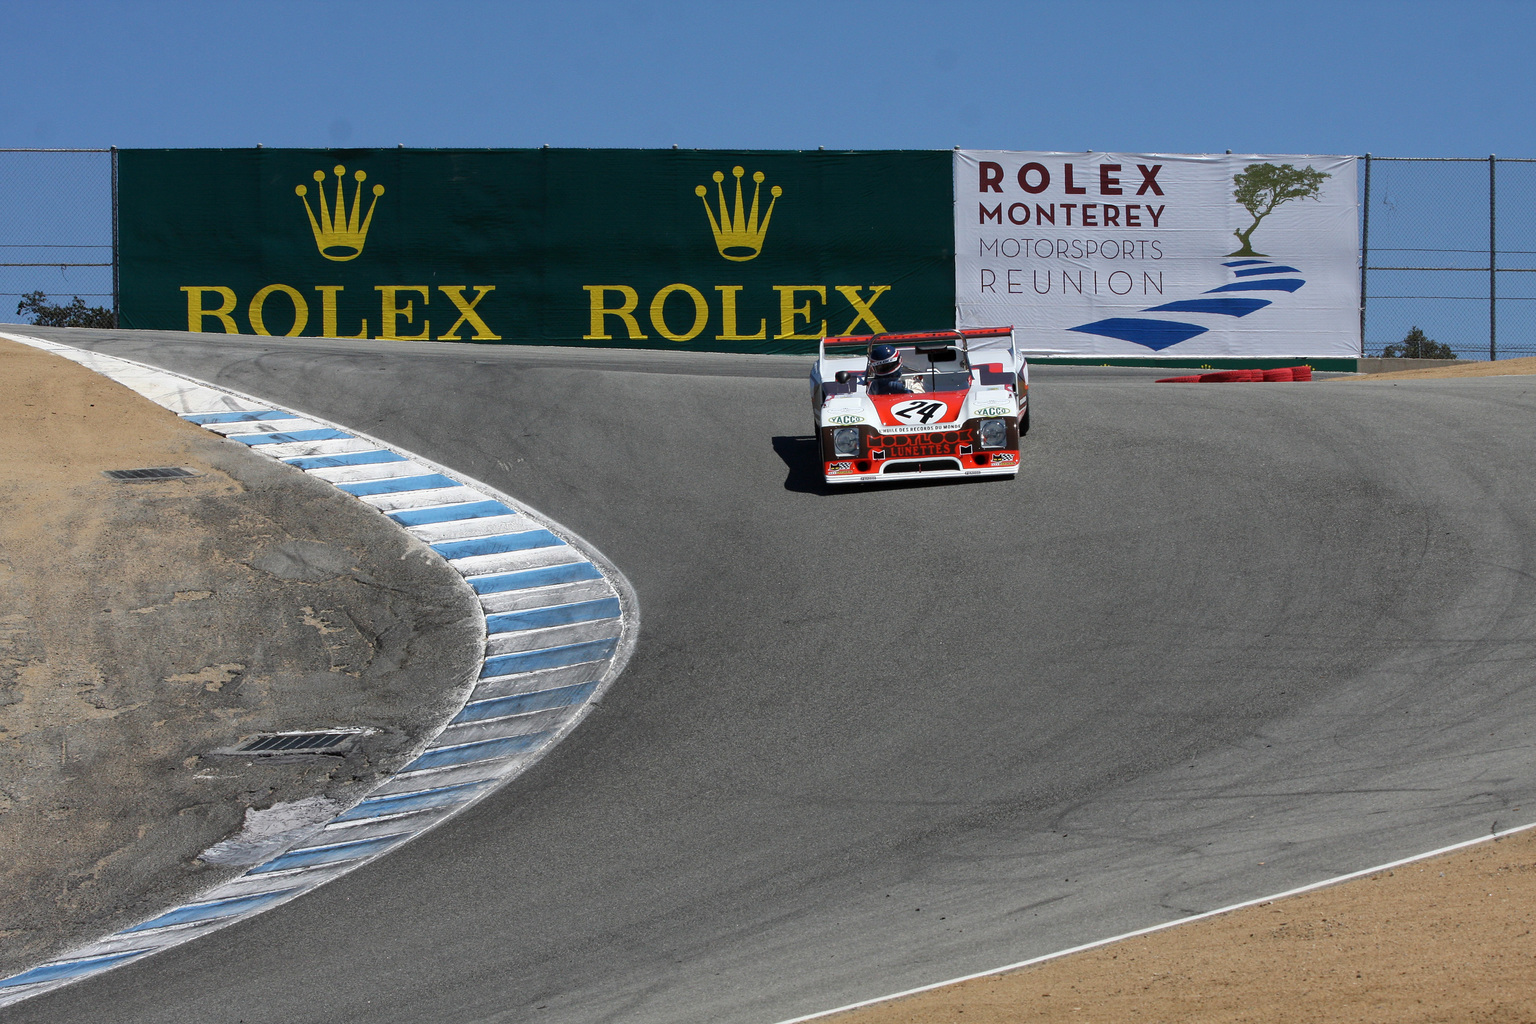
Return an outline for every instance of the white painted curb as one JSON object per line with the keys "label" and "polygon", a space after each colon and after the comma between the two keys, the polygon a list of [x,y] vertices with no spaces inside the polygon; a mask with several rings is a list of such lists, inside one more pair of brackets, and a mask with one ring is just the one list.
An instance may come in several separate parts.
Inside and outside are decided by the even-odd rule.
{"label": "white painted curb", "polygon": [[484,632],[476,680],[466,682],[467,700],[451,721],[418,745],[404,766],[313,834],[188,902],[0,982],[0,1008],[164,950],[289,901],[386,854],[489,795],[539,761],[582,721],[625,668],[638,638],[639,608],[632,587],[615,566],[578,535],[492,487],[357,431],[262,400],[138,362],[17,334],[0,333],[0,337],[52,352],[120,382],[186,419],[327,481],[376,508],[446,559],[477,595]]}

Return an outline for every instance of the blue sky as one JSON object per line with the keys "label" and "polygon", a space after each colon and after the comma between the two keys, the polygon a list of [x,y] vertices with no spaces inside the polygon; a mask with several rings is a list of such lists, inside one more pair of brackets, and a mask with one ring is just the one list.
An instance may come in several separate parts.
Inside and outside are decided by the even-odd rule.
{"label": "blue sky", "polygon": [[1218,151],[1533,156],[1536,4],[1371,2],[883,2],[674,3],[305,2],[103,2],[9,0],[4,4],[8,71],[0,105],[0,146],[541,146],[808,148],[985,148],[1201,152]]}

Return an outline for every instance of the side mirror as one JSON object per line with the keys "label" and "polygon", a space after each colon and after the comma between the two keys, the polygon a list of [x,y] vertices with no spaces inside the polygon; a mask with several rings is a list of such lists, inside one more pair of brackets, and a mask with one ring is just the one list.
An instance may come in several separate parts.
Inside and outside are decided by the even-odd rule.
{"label": "side mirror", "polygon": [[850,376],[850,372],[846,370],[836,371],[835,378],[836,383],[848,383]]}

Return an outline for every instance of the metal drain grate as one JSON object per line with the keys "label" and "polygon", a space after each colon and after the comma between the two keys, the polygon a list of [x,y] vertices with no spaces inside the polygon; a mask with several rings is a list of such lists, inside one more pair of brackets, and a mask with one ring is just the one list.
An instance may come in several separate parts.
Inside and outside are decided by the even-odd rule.
{"label": "metal drain grate", "polygon": [[146,481],[192,477],[200,475],[194,471],[181,467],[153,467],[144,468],[103,471],[104,475],[113,480],[120,481]]}
{"label": "metal drain grate", "polygon": [[235,756],[313,755],[327,755],[340,756],[352,750],[360,738],[367,734],[368,730],[331,730],[327,731],[259,734],[244,738],[235,746],[214,751],[214,753]]}

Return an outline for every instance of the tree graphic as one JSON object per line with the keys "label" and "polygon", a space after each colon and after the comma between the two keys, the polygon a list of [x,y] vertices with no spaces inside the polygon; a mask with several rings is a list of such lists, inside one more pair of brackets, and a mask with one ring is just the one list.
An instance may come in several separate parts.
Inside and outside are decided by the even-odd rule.
{"label": "tree graphic", "polygon": [[1330,176],[1327,172],[1317,171],[1309,165],[1304,169],[1298,169],[1290,164],[1276,165],[1268,163],[1250,165],[1242,172],[1234,175],[1234,198],[1254,217],[1254,221],[1245,231],[1233,231],[1242,243],[1241,248],[1229,256],[1266,256],[1253,250],[1250,239],[1260,222],[1278,206],[1291,200],[1318,196],[1323,180]]}

